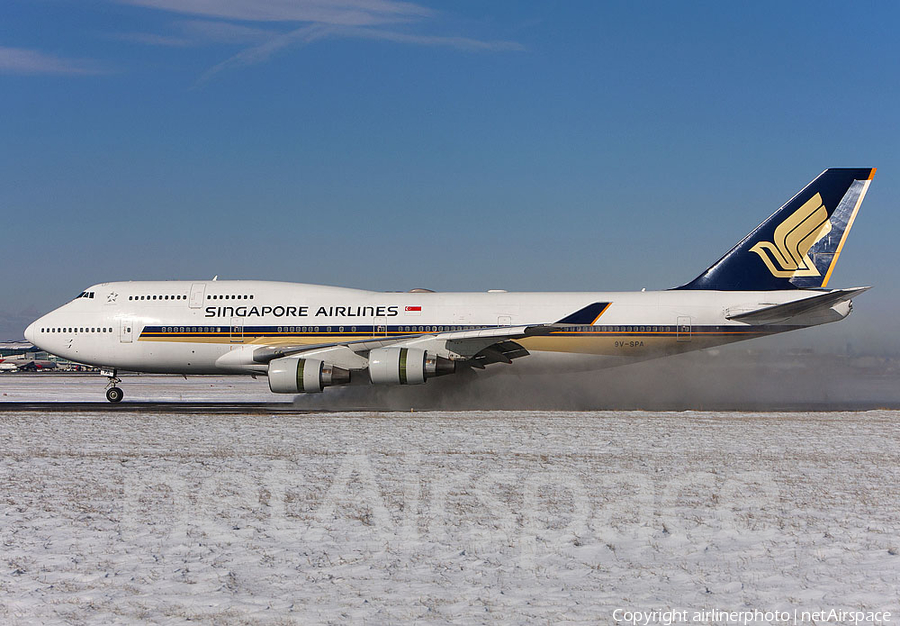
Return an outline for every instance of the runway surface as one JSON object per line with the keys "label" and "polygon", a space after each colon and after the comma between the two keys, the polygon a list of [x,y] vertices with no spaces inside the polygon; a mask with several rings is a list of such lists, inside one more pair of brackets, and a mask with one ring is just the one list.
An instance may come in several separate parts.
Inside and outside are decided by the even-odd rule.
{"label": "runway surface", "polygon": [[22,373],[0,375],[0,411],[27,410],[123,410],[125,406],[148,411],[281,412],[379,410],[599,410],[709,410],[794,411],[900,409],[900,363],[890,359],[763,356],[716,358],[706,354],[692,354],[610,370],[552,372],[502,364],[482,372],[467,372],[435,379],[418,386],[352,386],[325,389],[325,393],[297,396],[271,394],[265,377],[233,376],[172,376],[123,374],[120,386],[126,395],[121,405],[115,408],[105,401],[106,379],[96,374]]}
{"label": "runway surface", "polygon": [[57,413],[62,414],[107,412],[112,414],[126,412],[151,413],[220,414],[243,414],[247,415],[272,414],[299,414],[321,412],[311,409],[301,409],[291,402],[182,402],[167,401],[163,402],[130,402],[112,405],[108,402],[10,402],[0,403],[0,412],[39,412],[44,414]]}
{"label": "runway surface", "polygon": [[[327,412],[320,408],[312,408],[295,401],[294,396],[271,394],[265,378],[255,379],[248,376],[192,376],[188,378],[169,375],[124,375],[121,385],[127,396],[121,403],[113,404],[105,400],[106,379],[96,374],[34,373],[20,373],[0,377],[0,412],[34,412],[62,414],[93,412],[107,412],[113,414],[125,412],[154,413],[217,414],[304,414],[312,412]],[[379,410],[377,406],[351,407],[344,403],[339,410],[343,412]]]}
{"label": "runway surface", "polygon": [[[150,408],[157,403],[179,403],[198,406],[220,404],[244,405],[250,407],[260,404],[292,405],[293,396],[281,396],[270,393],[265,377],[254,379],[248,376],[194,376],[187,378],[169,375],[125,375],[120,386],[125,391],[125,399],[119,406]],[[56,410],[53,403],[65,403],[75,411],[86,402],[96,407],[117,408],[105,400],[107,379],[97,374],[37,373],[18,373],[0,376],[0,410],[10,403],[35,404],[46,410]]]}

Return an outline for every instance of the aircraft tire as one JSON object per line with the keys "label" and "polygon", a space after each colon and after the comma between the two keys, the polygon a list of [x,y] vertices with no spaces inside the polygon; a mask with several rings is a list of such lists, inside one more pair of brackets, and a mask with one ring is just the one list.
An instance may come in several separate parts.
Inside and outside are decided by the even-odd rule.
{"label": "aircraft tire", "polygon": [[118,403],[123,399],[124,395],[123,391],[117,387],[110,387],[106,392],[106,397],[109,402],[114,403]]}

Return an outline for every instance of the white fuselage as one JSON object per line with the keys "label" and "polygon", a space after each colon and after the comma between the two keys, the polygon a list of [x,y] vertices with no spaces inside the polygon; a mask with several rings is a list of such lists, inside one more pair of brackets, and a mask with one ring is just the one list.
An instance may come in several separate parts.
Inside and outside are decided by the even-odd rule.
{"label": "white fuselage", "polygon": [[849,302],[830,309],[828,315],[780,326],[755,326],[729,320],[727,315],[797,300],[797,291],[756,292],[679,290],[644,292],[522,293],[495,292],[479,293],[380,292],[302,284],[260,281],[158,281],[105,283],[91,287],[81,296],[33,322],[25,336],[41,349],[73,361],[109,368],[160,373],[223,373],[222,357],[234,350],[256,345],[320,345],[367,339],[489,327],[552,324],[593,303],[610,303],[594,322],[563,326],[548,334],[516,340],[531,353],[553,352],[590,354],[609,358],[610,364],[674,354],[840,319],[849,314]]}

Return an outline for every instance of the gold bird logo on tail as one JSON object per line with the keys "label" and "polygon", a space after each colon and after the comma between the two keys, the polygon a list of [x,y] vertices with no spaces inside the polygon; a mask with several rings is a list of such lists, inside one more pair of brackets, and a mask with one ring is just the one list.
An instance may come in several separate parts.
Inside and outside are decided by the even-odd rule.
{"label": "gold bird logo on tail", "polygon": [[832,227],[820,194],[817,193],[805,203],[775,229],[774,242],[760,241],[749,250],[759,255],[773,276],[780,278],[790,278],[796,276],[820,276],[819,272],[808,255],[810,248],[829,233]]}

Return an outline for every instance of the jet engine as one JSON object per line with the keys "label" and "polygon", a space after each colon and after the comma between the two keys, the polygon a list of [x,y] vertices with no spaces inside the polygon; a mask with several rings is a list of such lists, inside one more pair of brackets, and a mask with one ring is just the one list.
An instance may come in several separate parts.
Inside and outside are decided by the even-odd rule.
{"label": "jet engine", "polygon": [[322,391],[324,387],[350,383],[350,371],[319,360],[303,358],[299,356],[290,356],[273,360],[269,363],[268,372],[268,379],[270,390],[275,393],[317,393]]}
{"label": "jet engine", "polygon": [[369,351],[369,363],[368,367],[370,379],[373,384],[420,384],[425,383],[427,379],[455,372],[455,361],[429,353],[422,349],[398,347],[385,347]]}

